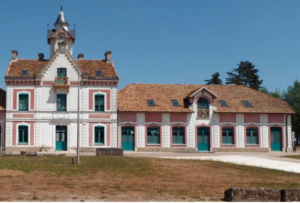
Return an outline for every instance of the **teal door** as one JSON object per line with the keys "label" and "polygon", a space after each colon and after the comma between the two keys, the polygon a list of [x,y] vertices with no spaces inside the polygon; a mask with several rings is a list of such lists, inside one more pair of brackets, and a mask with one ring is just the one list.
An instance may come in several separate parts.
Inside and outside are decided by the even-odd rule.
{"label": "teal door", "polygon": [[0,150],[2,146],[2,141],[1,143],[2,137],[2,126],[0,124]]}
{"label": "teal door", "polygon": [[134,127],[122,127],[122,148],[126,151],[134,151],[135,146],[134,139],[135,134],[134,129]]}
{"label": "teal door", "polygon": [[197,130],[198,149],[198,151],[210,151],[210,128],[208,127],[198,127]]}
{"label": "teal door", "polygon": [[62,151],[67,150],[67,126],[56,126],[56,150],[58,151]]}
{"label": "teal door", "polygon": [[282,151],[282,129],[279,127],[271,127],[271,151]]}

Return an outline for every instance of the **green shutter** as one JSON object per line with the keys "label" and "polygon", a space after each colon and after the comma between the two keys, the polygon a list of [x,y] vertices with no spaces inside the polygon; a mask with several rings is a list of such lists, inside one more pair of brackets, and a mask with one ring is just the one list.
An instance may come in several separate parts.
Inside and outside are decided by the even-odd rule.
{"label": "green shutter", "polygon": [[28,111],[28,94],[19,94],[19,111]]}
{"label": "green shutter", "polygon": [[57,111],[66,111],[67,104],[66,95],[67,94],[57,94]]}
{"label": "green shutter", "polygon": [[95,94],[95,111],[103,111],[105,110],[104,105],[104,95],[97,94],[96,96]]}

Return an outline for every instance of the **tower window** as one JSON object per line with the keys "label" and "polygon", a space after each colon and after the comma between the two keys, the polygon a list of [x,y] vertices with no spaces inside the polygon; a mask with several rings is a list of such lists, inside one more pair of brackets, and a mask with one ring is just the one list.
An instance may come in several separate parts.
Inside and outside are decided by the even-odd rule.
{"label": "tower window", "polygon": [[246,108],[247,107],[253,107],[253,106],[249,101],[245,100],[243,101],[242,101]]}
{"label": "tower window", "polygon": [[57,77],[67,77],[67,69],[65,68],[57,68]]}
{"label": "tower window", "polygon": [[21,73],[21,75],[28,75],[28,70],[22,70]]}
{"label": "tower window", "polygon": [[148,106],[156,106],[156,105],[153,99],[149,99],[147,100]]}
{"label": "tower window", "polygon": [[100,71],[95,71],[95,75],[98,76],[102,76],[102,72]]}
{"label": "tower window", "polygon": [[178,100],[171,100],[173,106],[174,106],[176,107],[181,105],[179,103]]}

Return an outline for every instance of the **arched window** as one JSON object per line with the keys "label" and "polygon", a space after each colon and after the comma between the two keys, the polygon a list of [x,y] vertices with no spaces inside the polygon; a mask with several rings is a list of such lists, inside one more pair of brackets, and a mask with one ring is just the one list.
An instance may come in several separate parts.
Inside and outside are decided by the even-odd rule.
{"label": "arched window", "polygon": [[198,118],[209,118],[209,103],[206,98],[202,97],[198,99],[197,104],[197,112]]}
{"label": "arched window", "polygon": [[202,97],[198,99],[197,104],[197,109],[209,109],[209,103],[206,98]]}

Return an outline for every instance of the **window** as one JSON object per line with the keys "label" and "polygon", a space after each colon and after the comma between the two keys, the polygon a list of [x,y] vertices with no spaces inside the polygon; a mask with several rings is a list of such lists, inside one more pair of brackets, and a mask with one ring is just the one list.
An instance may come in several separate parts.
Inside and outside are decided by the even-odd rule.
{"label": "window", "polygon": [[66,95],[67,94],[57,94],[57,111],[66,111],[67,104]]}
{"label": "window", "polygon": [[202,97],[198,100],[197,104],[197,108],[200,109],[209,109],[209,104],[207,100],[208,99],[206,99],[203,97]]}
{"label": "window", "polygon": [[148,101],[147,99],[148,106],[156,106],[156,105],[153,99],[149,99]]}
{"label": "window", "polygon": [[95,126],[94,139],[95,144],[104,144],[104,127],[98,126],[96,128]]}
{"label": "window", "polygon": [[28,70],[22,70],[21,73],[21,75],[28,75]]}
{"label": "window", "polygon": [[180,106],[179,102],[177,101],[179,100],[171,100],[171,101],[173,105],[173,106],[177,107],[175,106]]}
{"label": "window", "polygon": [[65,68],[57,68],[57,77],[67,77],[67,69]]}
{"label": "window", "polygon": [[28,111],[28,94],[27,94],[21,93],[23,94],[19,94],[19,111]]}
{"label": "window", "polygon": [[222,144],[234,144],[234,128],[232,127],[223,127],[222,130]]}
{"label": "window", "polygon": [[95,96],[95,111],[103,111],[105,110],[104,105],[104,95],[98,94],[96,95]]}
{"label": "window", "polygon": [[160,144],[160,127],[148,127],[147,130],[147,144]]}
{"label": "window", "polygon": [[202,97],[198,99],[197,104],[197,117],[200,118],[209,118],[209,102],[203,97]]}
{"label": "window", "polygon": [[173,127],[172,132],[172,144],[185,144],[185,127]]}
{"label": "window", "polygon": [[18,143],[28,143],[28,126],[20,125],[18,128],[19,137],[18,139]]}
{"label": "window", "polygon": [[102,72],[100,71],[95,71],[95,75],[98,76],[102,76]]}
{"label": "window", "polygon": [[247,107],[253,107],[251,103],[249,101],[245,100],[243,101],[242,101],[246,108]]}
{"label": "window", "polygon": [[256,127],[249,127],[246,129],[247,143],[248,144],[253,145],[257,145],[258,143],[258,128]]}
{"label": "window", "polygon": [[227,103],[223,100],[220,100],[219,103],[220,103],[222,107],[229,107]]}

